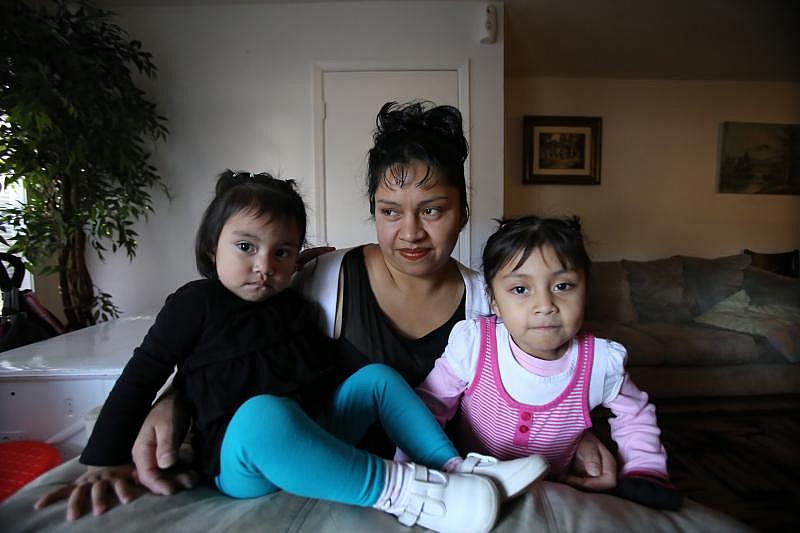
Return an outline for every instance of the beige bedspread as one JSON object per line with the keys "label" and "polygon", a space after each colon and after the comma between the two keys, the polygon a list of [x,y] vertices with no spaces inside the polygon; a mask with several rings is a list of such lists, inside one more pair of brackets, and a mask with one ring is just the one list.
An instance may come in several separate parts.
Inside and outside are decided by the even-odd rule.
{"label": "beige bedspread", "polygon": [[[44,493],[77,477],[84,468],[74,459],[36,479],[0,505],[0,530],[7,532],[39,531],[56,532],[64,531],[79,532],[99,531],[116,533],[135,532],[235,532],[258,531],[281,532],[410,532],[392,517],[378,511],[298,497],[282,492],[253,500],[236,500],[222,495],[210,487],[200,487],[171,496],[144,495],[130,504],[116,507],[101,517],[84,517],[73,523],[64,523],[65,503],[61,502],[43,510],[33,511],[33,503]],[[495,530],[499,532],[608,532],[619,533],[631,531],[662,532],[742,532],[753,530],[720,513],[688,500],[680,512],[656,511],[609,495],[584,493],[562,484],[540,481],[527,494],[506,504]]]}

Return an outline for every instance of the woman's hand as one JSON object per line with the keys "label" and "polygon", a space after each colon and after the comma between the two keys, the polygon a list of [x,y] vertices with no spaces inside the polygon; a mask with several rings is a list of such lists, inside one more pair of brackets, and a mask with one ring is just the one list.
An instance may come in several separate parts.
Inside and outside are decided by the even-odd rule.
{"label": "woman's hand", "polygon": [[77,478],[73,484],[51,491],[36,502],[33,508],[40,509],[57,501],[68,498],[66,517],[66,521],[73,521],[83,515],[88,503],[91,502],[92,515],[99,516],[109,509],[110,495],[114,495],[118,501],[124,504],[134,500],[143,492],[136,484],[132,464],[111,467],[98,467],[90,466],[86,472]]}
{"label": "woman's hand", "polygon": [[307,263],[322,255],[335,251],[336,247],[326,246],[320,246],[316,247],[310,248],[301,251],[297,260],[297,270],[301,270]]}
{"label": "woman's hand", "polygon": [[179,396],[170,388],[153,407],[144,422],[132,449],[132,456],[136,469],[136,475],[140,484],[156,494],[169,495],[183,488],[191,488],[195,483],[197,477],[193,470],[178,465],[178,450],[189,429],[190,421],[185,405],[179,401]]}
{"label": "woman's hand", "polygon": [[609,490],[615,487],[617,483],[617,464],[615,459],[603,443],[590,431],[586,431],[580,441],[570,471],[561,481],[580,489],[595,491]]}

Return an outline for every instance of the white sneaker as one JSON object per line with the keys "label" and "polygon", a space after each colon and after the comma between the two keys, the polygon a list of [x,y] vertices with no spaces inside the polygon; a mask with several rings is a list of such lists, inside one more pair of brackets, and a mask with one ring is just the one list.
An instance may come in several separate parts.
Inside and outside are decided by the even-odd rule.
{"label": "white sneaker", "polygon": [[546,473],[549,466],[545,458],[540,455],[533,455],[507,461],[501,461],[493,457],[470,452],[457,471],[461,473],[472,473],[490,478],[496,485],[501,493],[501,502],[518,495]]}
{"label": "white sneaker", "polygon": [[484,477],[470,474],[452,473],[444,473],[411,463],[414,479],[410,482],[406,504],[402,509],[392,511],[401,523],[407,526],[418,525],[442,533],[488,533],[495,524],[501,500],[498,491],[493,482]]}

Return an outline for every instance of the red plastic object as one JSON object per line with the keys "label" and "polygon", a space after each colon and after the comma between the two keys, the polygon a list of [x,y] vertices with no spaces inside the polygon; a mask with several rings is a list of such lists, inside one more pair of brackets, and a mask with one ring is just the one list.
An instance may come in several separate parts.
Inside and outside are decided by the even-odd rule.
{"label": "red plastic object", "polygon": [[57,449],[53,446],[45,443],[33,441],[16,441],[12,442],[0,443],[0,503],[23,486],[45,472],[61,464],[61,456]]}

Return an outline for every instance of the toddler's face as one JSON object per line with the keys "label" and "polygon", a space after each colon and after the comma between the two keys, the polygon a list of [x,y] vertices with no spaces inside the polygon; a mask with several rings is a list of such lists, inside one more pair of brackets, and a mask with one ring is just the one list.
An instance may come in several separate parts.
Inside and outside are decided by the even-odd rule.
{"label": "toddler's face", "polygon": [[556,254],[549,245],[533,250],[528,258],[518,269],[514,269],[521,255],[515,257],[500,269],[491,282],[493,312],[502,318],[515,343],[527,353],[536,357],[549,360],[557,359],[565,353],[569,342],[579,331],[583,320],[586,295],[586,285],[585,274],[562,266]]}
{"label": "toddler's face", "polygon": [[223,227],[219,237],[214,259],[218,277],[224,286],[243,300],[256,302],[264,300],[288,287],[295,269],[300,245],[300,232],[294,223],[274,220],[266,216],[256,217],[246,212],[239,212],[230,217]]}

